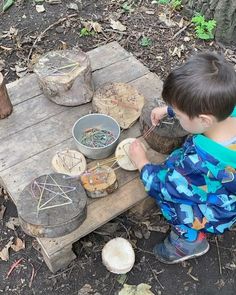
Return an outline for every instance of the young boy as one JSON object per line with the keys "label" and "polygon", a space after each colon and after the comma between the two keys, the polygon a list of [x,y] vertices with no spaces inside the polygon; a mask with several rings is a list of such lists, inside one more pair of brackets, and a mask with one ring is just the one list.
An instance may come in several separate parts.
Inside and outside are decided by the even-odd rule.
{"label": "young boy", "polygon": [[170,73],[164,83],[162,97],[169,107],[156,108],[152,111],[151,118],[153,124],[157,125],[159,120],[165,115],[176,116],[183,128],[193,134],[187,138],[183,146],[172,153],[163,164],[151,164],[148,160],[142,146],[138,140],[131,145],[129,151],[130,157],[141,173],[140,177],[149,195],[155,198],[164,216],[172,226],[170,234],[163,243],[155,245],[154,252],[157,258],[162,262],[170,264],[176,263],[205,254],[210,249],[206,237],[206,233],[222,234],[236,223],[236,107],[236,74],[233,67],[222,56],[211,53],[202,53],[191,58],[184,64]]}

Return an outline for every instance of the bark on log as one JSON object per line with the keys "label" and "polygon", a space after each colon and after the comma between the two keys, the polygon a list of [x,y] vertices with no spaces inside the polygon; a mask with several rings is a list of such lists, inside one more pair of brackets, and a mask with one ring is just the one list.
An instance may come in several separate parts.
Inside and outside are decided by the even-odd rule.
{"label": "bark on log", "polygon": [[[181,127],[178,120],[174,118],[169,119],[168,117],[165,117],[160,123],[145,139],[151,148],[160,153],[164,154],[168,154],[174,150],[175,148],[180,147],[183,143],[188,133]],[[146,133],[152,125],[151,120],[151,112],[154,107],[164,105],[163,101],[153,99],[155,100],[150,101],[144,105],[139,121],[140,123],[142,135]]]}
{"label": "bark on log", "polygon": [[4,119],[6,117],[10,115],[13,109],[13,107],[7,92],[6,86],[3,75],[0,72],[0,119]]}
{"label": "bark on log", "polygon": [[199,13],[205,16],[206,19],[212,19],[216,20],[217,24],[215,32],[215,39],[220,42],[227,45],[236,45],[236,0],[182,0],[183,7],[183,11],[186,16],[191,17],[196,13]]}
{"label": "bark on log", "polygon": [[52,51],[41,57],[35,66],[34,71],[38,77],[39,83],[46,97],[58,104],[69,106],[76,106],[92,101],[93,91],[92,74],[89,57],[84,52],[77,50],[65,50],[63,51]]}

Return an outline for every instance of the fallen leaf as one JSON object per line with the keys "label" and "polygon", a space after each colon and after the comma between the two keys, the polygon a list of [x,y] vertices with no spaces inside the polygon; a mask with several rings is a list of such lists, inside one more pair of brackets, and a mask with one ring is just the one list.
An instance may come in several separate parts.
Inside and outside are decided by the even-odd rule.
{"label": "fallen leaf", "polygon": [[175,55],[179,57],[177,58],[181,58],[182,53],[185,49],[184,45],[183,44],[179,47],[175,47],[172,53],[171,54],[172,56],[176,56]]}
{"label": "fallen leaf", "polygon": [[94,22],[90,21],[91,22],[82,22],[82,23],[87,30],[90,31],[93,29],[95,32],[100,33],[102,31],[102,27],[101,26],[98,22]]}
{"label": "fallen leaf", "polygon": [[145,13],[149,15],[154,15],[155,13],[155,11],[153,10],[146,10]]}
{"label": "fallen leaf", "polygon": [[58,4],[62,3],[61,0],[46,0],[47,3],[52,4]]}
{"label": "fallen leaf", "polygon": [[13,237],[11,237],[7,244],[5,246],[0,252],[0,258],[5,261],[8,261],[9,259],[9,249],[13,243]]}
{"label": "fallen leaf", "polygon": [[8,223],[7,221],[5,225],[9,228],[13,230],[15,230],[15,226],[16,227],[20,225],[19,223],[19,219],[15,217],[10,217]]}
{"label": "fallen leaf", "polygon": [[[1,205],[0,208],[0,220],[3,219],[6,208],[4,205]],[[0,61],[1,62],[1,59]],[[1,64],[0,65],[1,67]]]}
{"label": "fallen leaf", "polygon": [[39,13],[45,12],[45,9],[43,4],[39,4],[41,5],[36,5],[36,11]]}
{"label": "fallen leaf", "polygon": [[6,0],[8,1],[3,1],[3,5],[2,10],[3,12],[7,10],[9,8],[14,4],[15,0]]}
{"label": "fallen leaf", "polygon": [[101,295],[100,293],[96,292],[94,294],[94,291],[90,284],[86,284],[78,291],[77,295],[91,295],[89,294],[93,295],[91,294],[97,295]]}
{"label": "fallen leaf", "polygon": [[180,21],[178,24],[179,27],[182,28],[184,24],[184,19],[182,17]]}
{"label": "fallen leaf", "polygon": [[162,13],[160,13],[159,18],[159,20],[165,23],[168,27],[172,27],[176,25],[176,23],[169,18],[167,18],[166,14]]}
{"label": "fallen leaf", "polygon": [[75,3],[69,3],[67,6],[67,8],[73,10],[78,11],[78,9],[79,9],[77,4]]}
{"label": "fallen leaf", "polygon": [[154,293],[150,291],[151,287],[150,285],[141,283],[143,284],[135,285],[127,285],[126,283],[121,291],[119,291],[118,295],[155,295]]}
{"label": "fallen leaf", "polygon": [[15,244],[12,244],[10,247],[16,252],[21,251],[19,250],[25,249],[25,242],[20,239],[21,238],[16,238]]}
{"label": "fallen leaf", "polygon": [[123,25],[120,21],[116,21],[112,19],[110,19],[111,26],[110,24],[110,26],[115,30],[121,31],[121,32],[126,30],[126,26]]}

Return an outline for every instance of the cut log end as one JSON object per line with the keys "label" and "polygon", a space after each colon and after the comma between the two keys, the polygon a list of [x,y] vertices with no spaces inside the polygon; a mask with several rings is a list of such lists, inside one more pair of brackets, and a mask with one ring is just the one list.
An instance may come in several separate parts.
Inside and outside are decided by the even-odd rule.
{"label": "cut log end", "polygon": [[12,113],[13,107],[9,97],[7,91],[3,75],[0,72],[0,119],[3,119],[10,115]]}

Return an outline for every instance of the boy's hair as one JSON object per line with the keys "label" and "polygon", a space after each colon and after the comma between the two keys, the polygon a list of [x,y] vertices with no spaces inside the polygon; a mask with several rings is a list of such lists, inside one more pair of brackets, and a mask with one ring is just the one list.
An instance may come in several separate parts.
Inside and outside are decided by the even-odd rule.
{"label": "boy's hair", "polygon": [[230,116],[236,104],[236,74],[232,65],[221,55],[210,53],[201,53],[191,58],[185,63],[178,68],[173,70],[168,76],[164,83],[162,94],[163,100],[168,104],[175,107],[186,114],[191,118],[204,114],[213,115],[219,121],[223,120]]}

